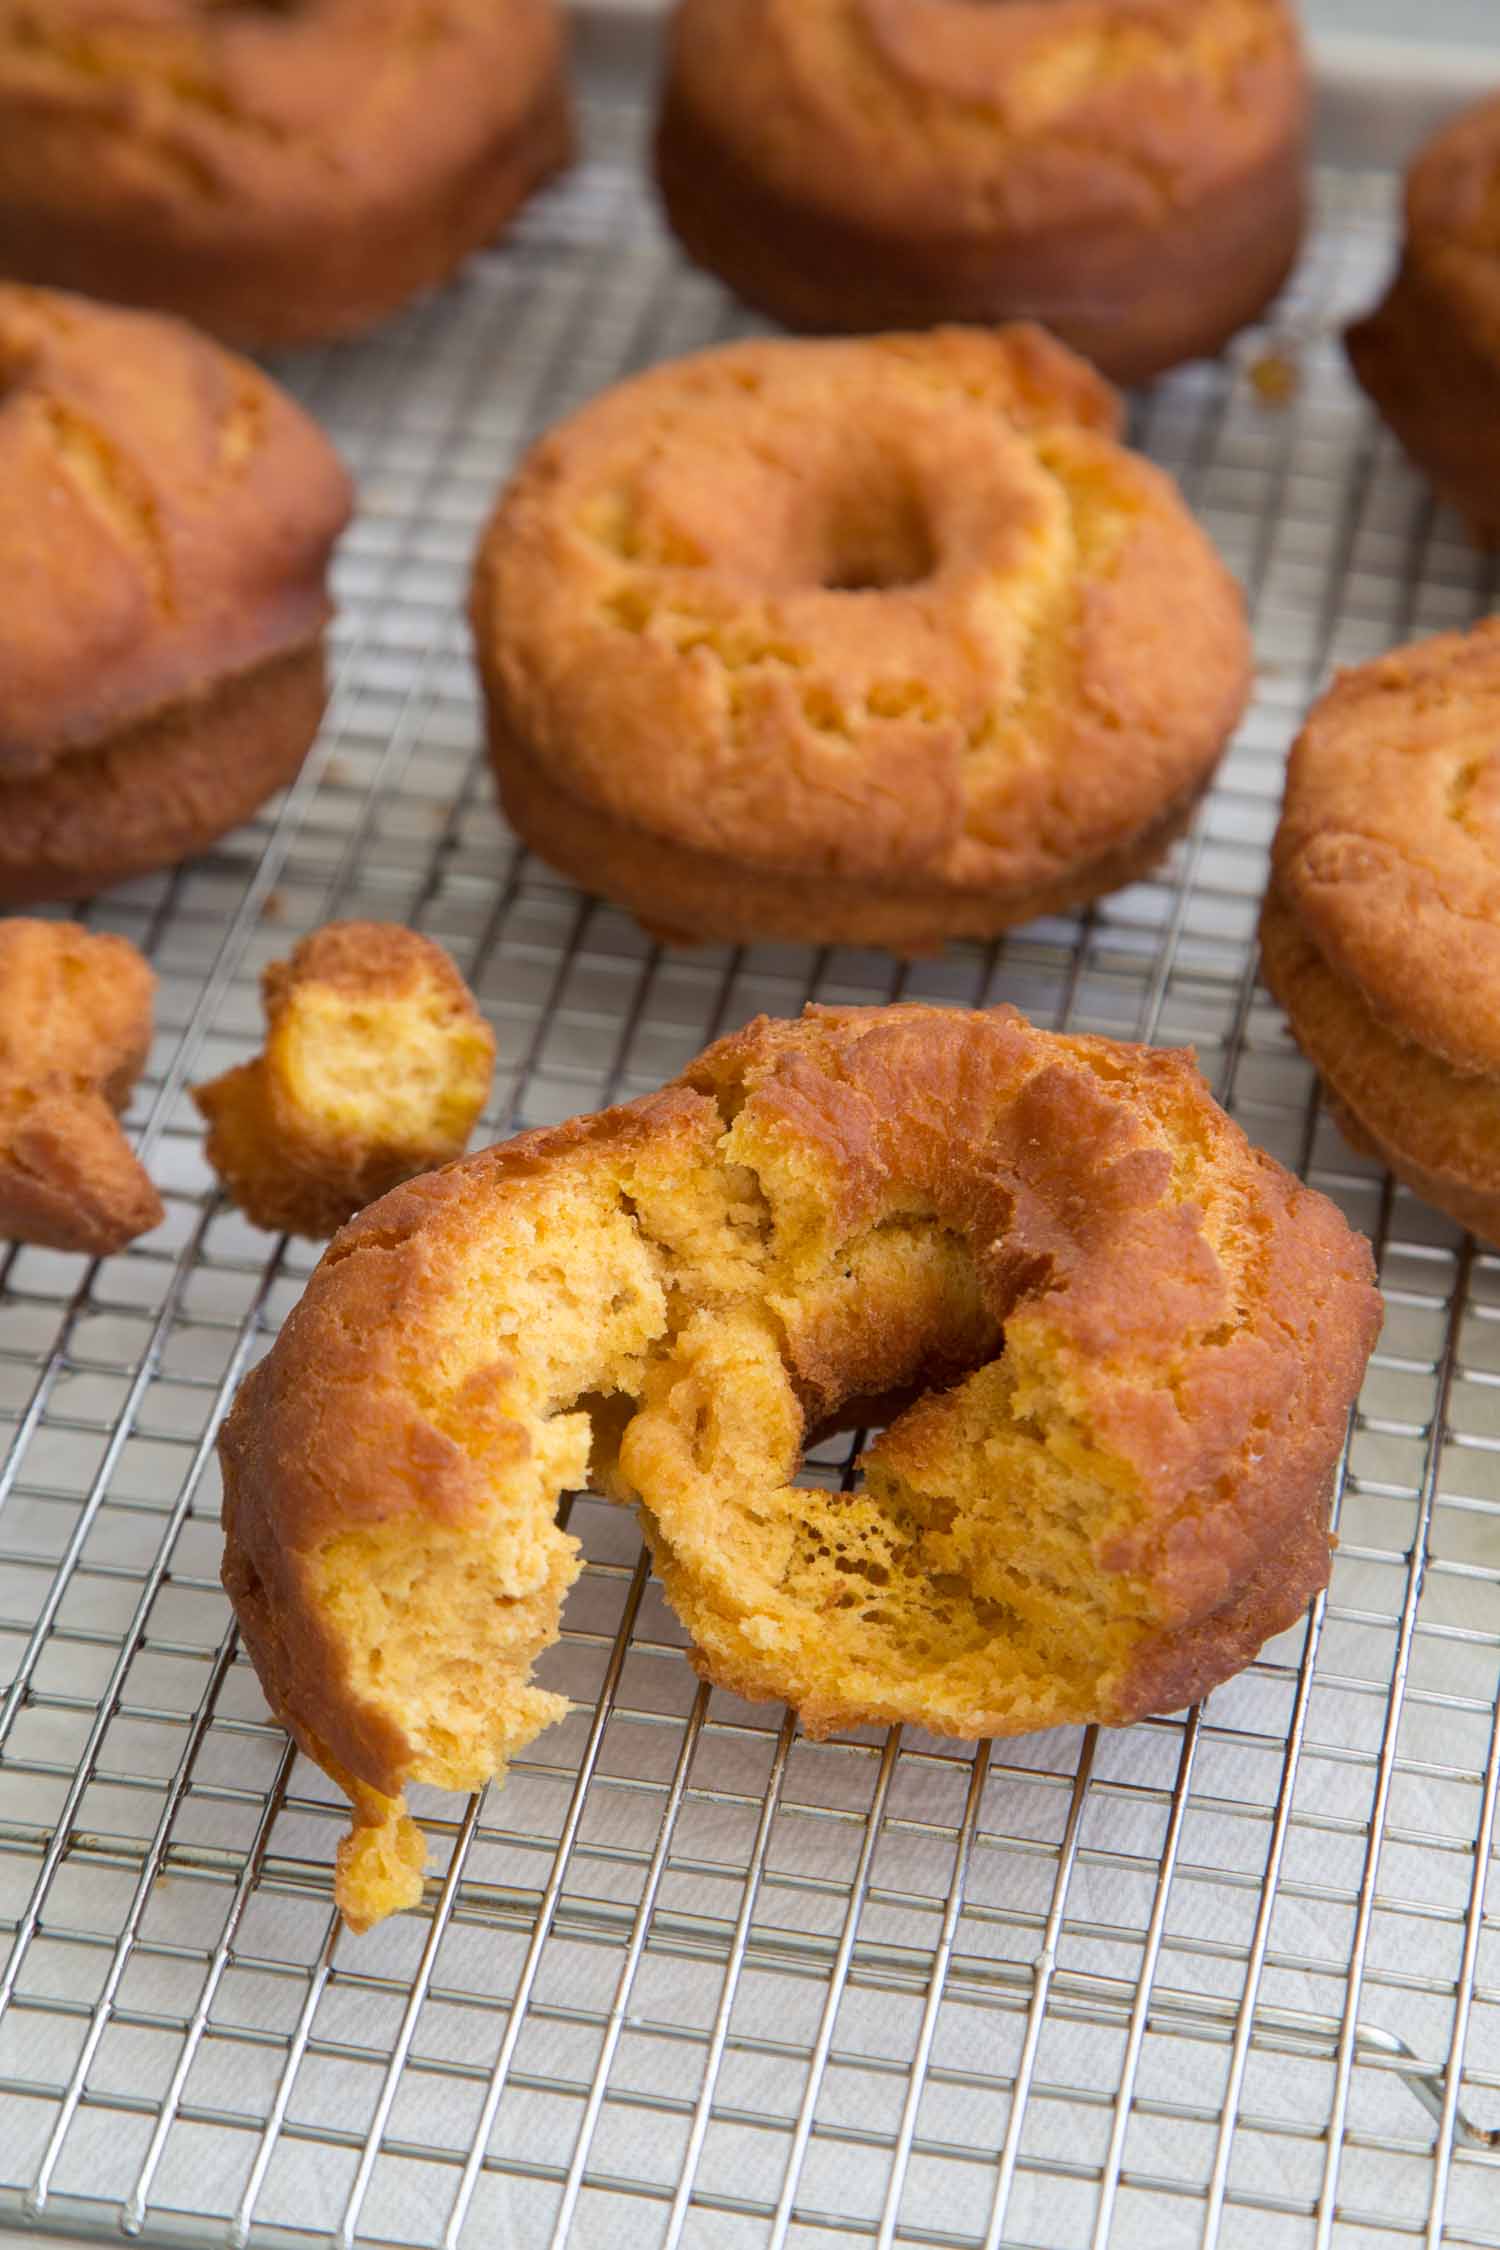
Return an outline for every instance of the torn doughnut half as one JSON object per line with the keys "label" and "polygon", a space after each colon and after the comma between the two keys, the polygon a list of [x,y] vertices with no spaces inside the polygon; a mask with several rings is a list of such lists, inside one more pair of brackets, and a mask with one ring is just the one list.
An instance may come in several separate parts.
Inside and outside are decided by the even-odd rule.
{"label": "torn doughnut half", "polygon": [[[336,1896],[357,1929],[421,1897],[424,1844],[402,1801],[409,1783],[478,1788],[566,1707],[531,1681],[580,1560],[554,1515],[560,1493],[583,1484],[637,1507],[660,1575],[705,1676],[745,1696],[789,1701],[812,1734],[866,1721],[991,1737],[1180,1708],[1235,1672],[1326,1583],[1331,1481],[1381,1311],[1368,1248],[1331,1205],[1246,1143],[1185,1055],[1040,1032],[1016,1014],[900,1005],[761,1020],[710,1048],[661,1093],[490,1149],[386,1197],[336,1238],[268,1357],[245,1381],[223,1432],[225,1581],[272,1708],[353,1800],[355,1829],[340,1849]],[[866,1454],[859,1489],[831,1494],[796,1482],[805,1439],[847,1402],[927,1387]]]}

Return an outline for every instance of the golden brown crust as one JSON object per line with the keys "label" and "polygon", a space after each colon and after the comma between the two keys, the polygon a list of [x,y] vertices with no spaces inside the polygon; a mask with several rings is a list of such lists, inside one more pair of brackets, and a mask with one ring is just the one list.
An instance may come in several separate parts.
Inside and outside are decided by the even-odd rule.
{"label": "golden brown crust", "polygon": [[1312,709],[1290,756],[1282,817],[1273,848],[1274,881],[1283,900],[1335,974],[1399,1037],[1435,1054],[1461,1073],[1500,1073],[1500,620],[1489,620],[1467,633],[1447,634],[1401,649],[1344,674]]}
{"label": "golden brown crust", "polygon": [[1500,1074],[1460,1073],[1431,1051],[1393,1031],[1389,1011],[1378,1016],[1356,986],[1336,972],[1279,890],[1273,885],[1262,910],[1261,933],[1264,981],[1285,1010],[1295,1038],[1322,1077],[1331,1112],[1352,1146],[1377,1159],[1418,1194],[1487,1242],[1500,1241]]}
{"label": "golden brown crust", "polygon": [[664,927],[694,935],[776,934],[927,949],[953,934],[991,935],[1059,902],[1076,903],[1156,857],[1207,782],[1248,690],[1249,652],[1238,591],[1163,476],[1113,442],[1119,405],[1090,370],[1037,329],[846,342],[744,344],[664,366],[605,395],[535,447],[493,518],[476,570],[471,616],[489,705],[491,749],[507,811],[530,843]]}
{"label": "golden brown crust", "polygon": [[572,151],[561,14],[553,0],[309,0],[295,7],[205,7],[186,0],[9,0],[0,9],[0,242],[11,274],[181,313],[232,342],[265,346],[329,338],[363,329],[450,272],[493,234]]}
{"label": "golden brown crust", "polygon": [[12,906],[85,896],[196,853],[252,816],[276,790],[293,781],[318,733],[326,700],[324,648],[321,639],[310,647],[277,657],[121,730],[89,750],[77,752],[34,779],[0,782],[0,902]]}
{"label": "golden brown crust", "polygon": [[994,8],[963,0],[681,0],[674,20],[656,163],[668,214],[687,250],[749,299],[795,327],[861,329],[1036,317],[1124,382],[1217,348],[1275,294],[1295,257],[1301,230],[1308,85],[1295,18],[1283,0],[1056,0]]}
{"label": "golden brown crust", "polygon": [[269,1031],[264,1054],[191,1091],[210,1128],[205,1153],[233,1199],[254,1223],[271,1231],[327,1237],[378,1195],[462,1153],[485,1098],[493,1069],[495,1040],[450,956],[432,940],[401,926],[360,921],[327,925],[301,941],[289,959],[269,964],[261,980]]}
{"label": "golden brown crust", "polygon": [[[518,1618],[496,1673],[514,1686],[550,1637],[573,1558],[550,1521],[558,1486],[583,1474],[618,1497],[638,1498],[663,1581],[710,1676],[753,1696],[790,1696],[814,1731],[871,1717],[981,1734],[1089,1718],[1116,1723],[1200,1695],[1291,1619],[1326,1577],[1329,1480],[1380,1313],[1367,1250],[1333,1209],[1244,1142],[1183,1056],[1037,1033],[1011,1010],[813,1009],[796,1025],[760,1021],[711,1049],[663,1093],[492,1149],[386,1197],[337,1238],[271,1353],[244,1386],[223,1432],[227,1581],[272,1705],[359,1801],[362,1920],[414,1895],[411,1836],[396,1823],[409,1780],[483,1776],[517,1737],[509,1722],[455,1762],[451,1719],[415,1707],[444,1665],[439,1543],[503,1540],[504,1595]],[[870,1387],[948,1380],[966,1364],[979,1372],[903,1414],[867,1457],[865,1492],[842,1497],[790,1487],[805,1428]],[[1029,1543],[1073,1538],[1060,1513],[1021,1536],[1017,1478],[1096,1509],[1071,1582],[1028,1581]],[[370,1570],[402,1540],[375,1652],[338,1620],[375,1616],[349,1569]],[[407,1692],[394,1662],[403,1637],[428,1651]],[[1062,1656],[1095,1604],[1101,1638]],[[431,1582],[432,1623],[413,1622]]]}
{"label": "golden brown crust", "polygon": [[1426,142],[1407,175],[1405,196],[1405,234],[1400,265],[1386,296],[1374,311],[1348,329],[1346,340],[1353,371],[1415,461],[1484,544],[1500,537],[1500,177],[1500,96],[1491,96],[1464,111]]}
{"label": "golden brown crust", "polygon": [[49,292],[0,285],[0,576],[10,591],[0,623],[0,777],[29,780],[278,657],[317,646],[330,613],[324,579],[329,553],[351,510],[351,488],[335,453],[317,426],[267,376],[174,322],[113,310]]}
{"label": "golden brown crust", "polygon": [[139,952],[120,936],[90,933],[77,924],[8,919],[0,922],[0,1235],[95,1257],[110,1254],[162,1222],[162,1203],[116,1120],[145,1062],[151,1039],[154,976]]}

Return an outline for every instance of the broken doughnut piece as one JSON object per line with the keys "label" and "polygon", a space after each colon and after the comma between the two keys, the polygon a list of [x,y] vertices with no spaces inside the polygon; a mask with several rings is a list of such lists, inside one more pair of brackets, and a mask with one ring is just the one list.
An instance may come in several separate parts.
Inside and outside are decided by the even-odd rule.
{"label": "broken doughnut piece", "polygon": [[353,921],[328,925],[300,942],[289,960],[270,964],[261,980],[269,1032],[263,1054],[192,1091],[209,1127],[207,1155],[228,1193],[252,1222],[271,1231],[325,1238],[376,1196],[461,1154],[485,1101],[494,1068],[495,1040],[451,958],[430,939],[396,925]]}

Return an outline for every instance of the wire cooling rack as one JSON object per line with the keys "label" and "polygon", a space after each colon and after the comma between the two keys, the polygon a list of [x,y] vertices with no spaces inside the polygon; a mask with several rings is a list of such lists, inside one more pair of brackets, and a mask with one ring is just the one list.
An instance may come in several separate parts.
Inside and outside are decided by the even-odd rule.
{"label": "wire cooling rack", "polygon": [[[373,341],[289,368],[359,474],[363,509],[339,560],[338,686],[320,747],[295,790],[210,858],[95,903],[89,918],[144,945],[161,977],[158,1044],[130,1119],[169,1207],[158,1232],[102,1265],[21,1248],[0,1265],[0,1679],[0,2223],[175,2243],[653,2246],[1016,2245],[1500,2245],[1500,1886],[1495,1863],[1500,1662],[1500,1264],[1347,1151],[1254,977],[1253,926],[1288,738],[1328,668],[1489,607],[1487,571],[1398,460],[1341,373],[1333,326],[1372,293],[1390,251],[1390,181],[1327,175],[1321,229],[1275,329],[1163,385],[1138,412],[1136,438],[1175,473],[1250,592],[1260,653],[1258,697],[1203,815],[1164,873],[1072,918],[906,969],[862,951],[666,951],[517,851],[490,804],[460,610],[468,554],[498,478],[536,428],[630,368],[742,327],[716,286],[679,265],[651,214],[629,100],[593,109],[589,160],[456,288]],[[331,1913],[332,1792],[269,1722],[220,1593],[214,1431],[231,1391],[301,1288],[312,1253],[258,1235],[216,1200],[184,1089],[258,1044],[257,971],[325,918],[357,914],[416,923],[458,955],[501,1038],[493,1134],[653,1087],[717,1031],[807,1000],[1015,1000],[1044,1023],[1197,1045],[1206,1073],[1251,1133],[1334,1195],[1376,1242],[1390,1311],[1350,1446],[1333,1589],[1308,1620],[1190,1717],[983,1747],[864,1732],[810,1745],[786,1718],[697,1685],[626,1514],[581,1497],[569,1515],[590,1559],[542,1675],[574,1703],[497,1793],[418,1807],[439,1848],[425,1908],[351,1940]]]}

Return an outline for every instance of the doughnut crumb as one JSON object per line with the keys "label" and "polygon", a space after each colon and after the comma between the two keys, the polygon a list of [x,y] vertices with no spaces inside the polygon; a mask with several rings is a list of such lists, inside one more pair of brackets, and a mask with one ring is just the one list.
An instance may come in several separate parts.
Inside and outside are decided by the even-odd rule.
{"label": "doughnut crumb", "polygon": [[327,926],[301,941],[288,961],[272,963],[261,980],[269,1031],[262,1055],[192,1090],[209,1128],[207,1156],[231,1197],[254,1224],[273,1230],[325,1238],[371,1200],[416,1174],[447,1162],[463,1151],[487,1096],[494,1065],[495,1040],[450,957],[430,939],[395,925],[351,921]]}
{"label": "doughnut crumb", "polygon": [[151,1039],[154,975],[138,951],[122,936],[92,933],[75,923],[13,918],[0,921],[0,1232],[12,1239],[93,1256],[109,1255],[162,1222],[162,1201],[120,1127],[118,1116],[145,1062]]}

